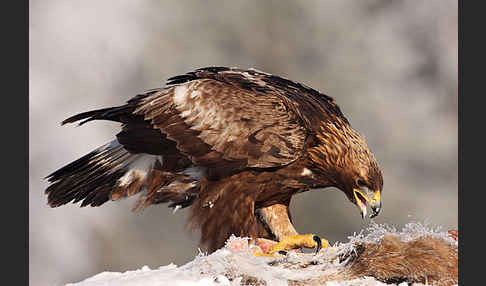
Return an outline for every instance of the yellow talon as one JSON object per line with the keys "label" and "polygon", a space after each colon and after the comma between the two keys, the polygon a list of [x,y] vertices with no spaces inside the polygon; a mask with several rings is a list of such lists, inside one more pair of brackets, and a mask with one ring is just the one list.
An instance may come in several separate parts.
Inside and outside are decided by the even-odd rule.
{"label": "yellow talon", "polygon": [[273,245],[269,252],[271,254],[281,251],[285,251],[291,249],[297,249],[302,247],[311,248],[317,248],[316,253],[322,248],[326,248],[329,244],[326,239],[320,238],[316,235],[312,234],[303,234],[301,235],[289,236],[284,238],[279,242],[277,244]]}

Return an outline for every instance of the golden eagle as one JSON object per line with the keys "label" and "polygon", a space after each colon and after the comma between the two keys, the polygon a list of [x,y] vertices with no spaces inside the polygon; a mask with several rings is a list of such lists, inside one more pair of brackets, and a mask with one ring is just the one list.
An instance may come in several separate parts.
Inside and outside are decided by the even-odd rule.
{"label": "golden eagle", "polygon": [[381,208],[380,194],[383,187],[382,173],[372,153],[364,140],[352,127],[332,98],[303,84],[257,70],[220,67],[205,67],[168,79],[165,87],[147,91],[132,98],[123,105],[81,113],[64,120],[62,124],[80,121],[79,126],[91,120],[107,120],[120,122],[123,128],[112,141],[45,177],[51,183],[45,191],[51,208],[82,201],[81,206],[99,206],[110,200],[116,200],[141,193],[134,209],[142,209],[152,204],[169,203],[169,207],[177,209],[191,207],[190,224],[201,230],[201,244],[211,252],[222,247],[231,234],[244,237],[273,239],[281,242],[278,249],[307,246],[313,248],[322,242],[313,235],[298,235],[291,222],[289,204],[294,194],[317,188],[335,187],[343,191],[349,200],[358,206],[364,219],[368,203],[372,211],[371,217],[377,215]]}

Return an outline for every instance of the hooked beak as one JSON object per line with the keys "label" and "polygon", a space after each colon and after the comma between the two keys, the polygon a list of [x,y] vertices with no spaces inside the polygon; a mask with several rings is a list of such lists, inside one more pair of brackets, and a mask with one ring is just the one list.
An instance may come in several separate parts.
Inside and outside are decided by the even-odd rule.
{"label": "hooked beak", "polygon": [[369,217],[372,218],[376,217],[379,213],[381,209],[381,196],[380,191],[373,192],[367,188],[363,190],[359,189],[353,189],[353,193],[356,201],[357,206],[360,208],[361,215],[364,220],[367,213],[367,204],[369,204],[371,208],[372,212]]}

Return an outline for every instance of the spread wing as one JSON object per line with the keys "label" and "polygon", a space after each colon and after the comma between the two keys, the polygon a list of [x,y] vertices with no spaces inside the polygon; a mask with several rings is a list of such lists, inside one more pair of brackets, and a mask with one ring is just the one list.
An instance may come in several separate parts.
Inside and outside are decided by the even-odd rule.
{"label": "spread wing", "polygon": [[282,166],[293,162],[303,154],[306,138],[320,121],[340,117],[347,122],[332,98],[302,85],[282,78],[257,71],[213,67],[201,69],[169,79],[168,86],[140,100],[133,114],[141,115],[170,139],[177,143],[177,148],[191,159],[194,163],[204,165],[232,164],[236,168],[253,167],[262,168]]}

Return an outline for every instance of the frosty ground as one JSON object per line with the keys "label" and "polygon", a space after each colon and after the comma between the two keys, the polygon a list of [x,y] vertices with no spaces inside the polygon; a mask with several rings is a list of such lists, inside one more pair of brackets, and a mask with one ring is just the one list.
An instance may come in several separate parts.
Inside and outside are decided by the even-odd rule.
{"label": "frosty ground", "polygon": [[[131,286],[138,285],[150,286],[155,285],[173,285],[177,286],[196,285],[325,285],[329,286],[378,285],[398,285],[396,284],[386,284],[371,277],[364,277],[348,280],[333,279],[323,282],[315,282],[322,277],[333,277],[340,278],[339,274],[345,269],[348,261],[341,259],[356,250],[355,246],[360,243],[379,243],[386,234],[396,235],[401,241],[408,242],[424,236],[438,238],[449,244],[457,247],[457,241],[451,238],[447,231],[441,231],[440,227],[433,228],[421,223],[415,222],[408,223],[400,230],[385,224],[377,224],[372,222],[368,228],[348,238],[348,242],[335,244],[322,250],[318,254],[290,252],[277,258],[271,257],[258,257],[253,255],[254,248],[248,246],[248,238],[231,237],[223,248],[209,255],[201,253],[190,262],[181,266],[171,264],[154,269],[144,266],[140,269],[122,273],[116,272],[103,272],[80,282],[67,285],[86,286],[113,285]],[[405,281],[399,286],[408,285]],[[412,285],[425,285],[417,282]]]}

